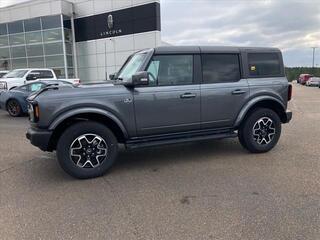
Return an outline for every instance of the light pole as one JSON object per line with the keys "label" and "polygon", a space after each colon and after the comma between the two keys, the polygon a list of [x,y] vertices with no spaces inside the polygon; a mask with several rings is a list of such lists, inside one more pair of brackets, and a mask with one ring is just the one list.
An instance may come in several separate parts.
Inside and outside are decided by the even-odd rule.
{"label": "light pole", "polygon": [[312,47],[313,51],[312,65],[312,68],[314,68],[315,56],[315,52],[316,48],[319,48],[317,47]]}

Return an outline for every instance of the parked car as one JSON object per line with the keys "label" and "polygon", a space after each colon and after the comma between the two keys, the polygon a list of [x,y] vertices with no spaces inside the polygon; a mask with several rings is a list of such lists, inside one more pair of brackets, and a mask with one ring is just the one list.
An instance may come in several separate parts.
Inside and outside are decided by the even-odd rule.
{"label": "parked car", "polygon": [[277,143],[280,137],[282,123],[289,123],[293,114],[287,110],[287,102],[291,99],[292,87],[285,76],[283,61],[280,50],[273,48],[202,47],[180,47],[170,46],[140,51],[130,56],[118,73],[112,76],[116,84],[103,84],[81,85],[75,88],[68,88],[41,92],[29,98],[29,113],[31,125],[26,135],[32,144],[44,151],[57,151],[57,158],[62,168],[71,175],[78,178],[90,178],[102,175],[112,166],[116,159],[119,142],[129,149],[202,140],[238,137],[243,147],[254,153],[262,153],[271,150]]}
{"label": "parked car", "polygon": [[31,94],[52,85],[57,86],[71,86],[73,85],[69,82],[57,80],[52,80],[50,81],[40,81],[29,83],[25,85],[18,87],[15,88],[11,90],[0,93],[0,108],[5,111],[6,111],[13,117],[17,117],[27,113],[28,111],[27,97]]}
{"label": "parked car", "polygon": [[16,87],[21,86],[27,83],[42,80],[60,80],[67,81],[73,84],[79,84],[81,80],[77,79],[58,79],[55,73],[52,69],[36,68],[38,69],[35,68],[31,69],[17,69],[12,71],[8,73],[1,79],[0,80],[0,91],[12,89]]}
{"label": "parked car", "polygon": [[320,78],[318,77],[311,77],[306,83],[307,86],[320,86]]}
{"label": "parked car", "polygon": [[0,78],[1,78],[9,72],[9,71],[4,70],[0,70]]}
{"label": "parked car", "polygon": [[312,77],[314,76],[310,74],[300,74],[299,78],[298,79],[298,83],[303,84],[301,85],[305,85],[308,80]]}

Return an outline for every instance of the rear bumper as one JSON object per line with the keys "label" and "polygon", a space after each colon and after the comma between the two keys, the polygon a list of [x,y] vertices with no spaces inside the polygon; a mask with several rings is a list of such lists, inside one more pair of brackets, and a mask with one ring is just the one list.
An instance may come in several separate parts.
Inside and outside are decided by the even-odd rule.
{"label": "rear bumper", "polygon": [[283,123],[289,123],[291,121],[292,117],[292,112],[291,111],[287,111],[286,114],[286,121]]}
{"label": "rear bumper", "polygon": [[53,134],[52,131],[45,130],[33,128],[29,128],[26,134],[26,138],[29,139],[31,144],[39,148],[43,151],[50,151],[49,148],[49,144],[52,134]]}

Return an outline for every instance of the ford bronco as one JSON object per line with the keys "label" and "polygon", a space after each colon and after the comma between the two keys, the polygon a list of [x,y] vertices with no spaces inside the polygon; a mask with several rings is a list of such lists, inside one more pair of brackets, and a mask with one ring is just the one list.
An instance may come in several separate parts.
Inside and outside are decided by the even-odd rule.
{"label": "ford bronco", "polygon": [[32,144],[44,151],[56,151],[59,163],[66,172],[77,178],[90,178],[103,175],[115,162],[119,144],[123,144],[127,148],[136,148],[191,141],[237,137],[244,148],[253,153],[262,153],[271,150],[278,142],[281,132],[281,124],[290,122],[293,114],[286,108],[292,94],[292,87],[285,76],[282,54],[279,49],[271,48],[223,47],[169,46],[143,50],[132,54],[117,73],[110,75],[114,83],[86,84],[71,88],[48,87],[29,97],[29,113],[31,125],[26,135]]}

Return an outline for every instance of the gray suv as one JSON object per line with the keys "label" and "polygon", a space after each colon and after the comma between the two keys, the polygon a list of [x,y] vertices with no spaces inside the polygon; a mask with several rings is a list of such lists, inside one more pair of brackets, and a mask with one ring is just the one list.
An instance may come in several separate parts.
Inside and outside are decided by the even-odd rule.
{"label": "gray suv", "polygon": [[291,97],[292,88],[286,79],[280,50],[273,48],[205,47],[190,46],[186,47],[171,46],[139,51],[128,58],[118,73],[111,75],[112,83],[87,84],[72,88],[49,87],[29,97],[29,111],[31,126],[28,130],[27,137],[32,144],[44,151],[56,151],[58,160],[62,168],[71,175],[78,178],[89,178],[103,175],[115,161],[120,143],[129,149],[192,141],[238,137],[243,147],[254,153],[267,152],[277,144],[281,133],[281,124],[291,121],[292,113],[287,110],[287,103]]}

